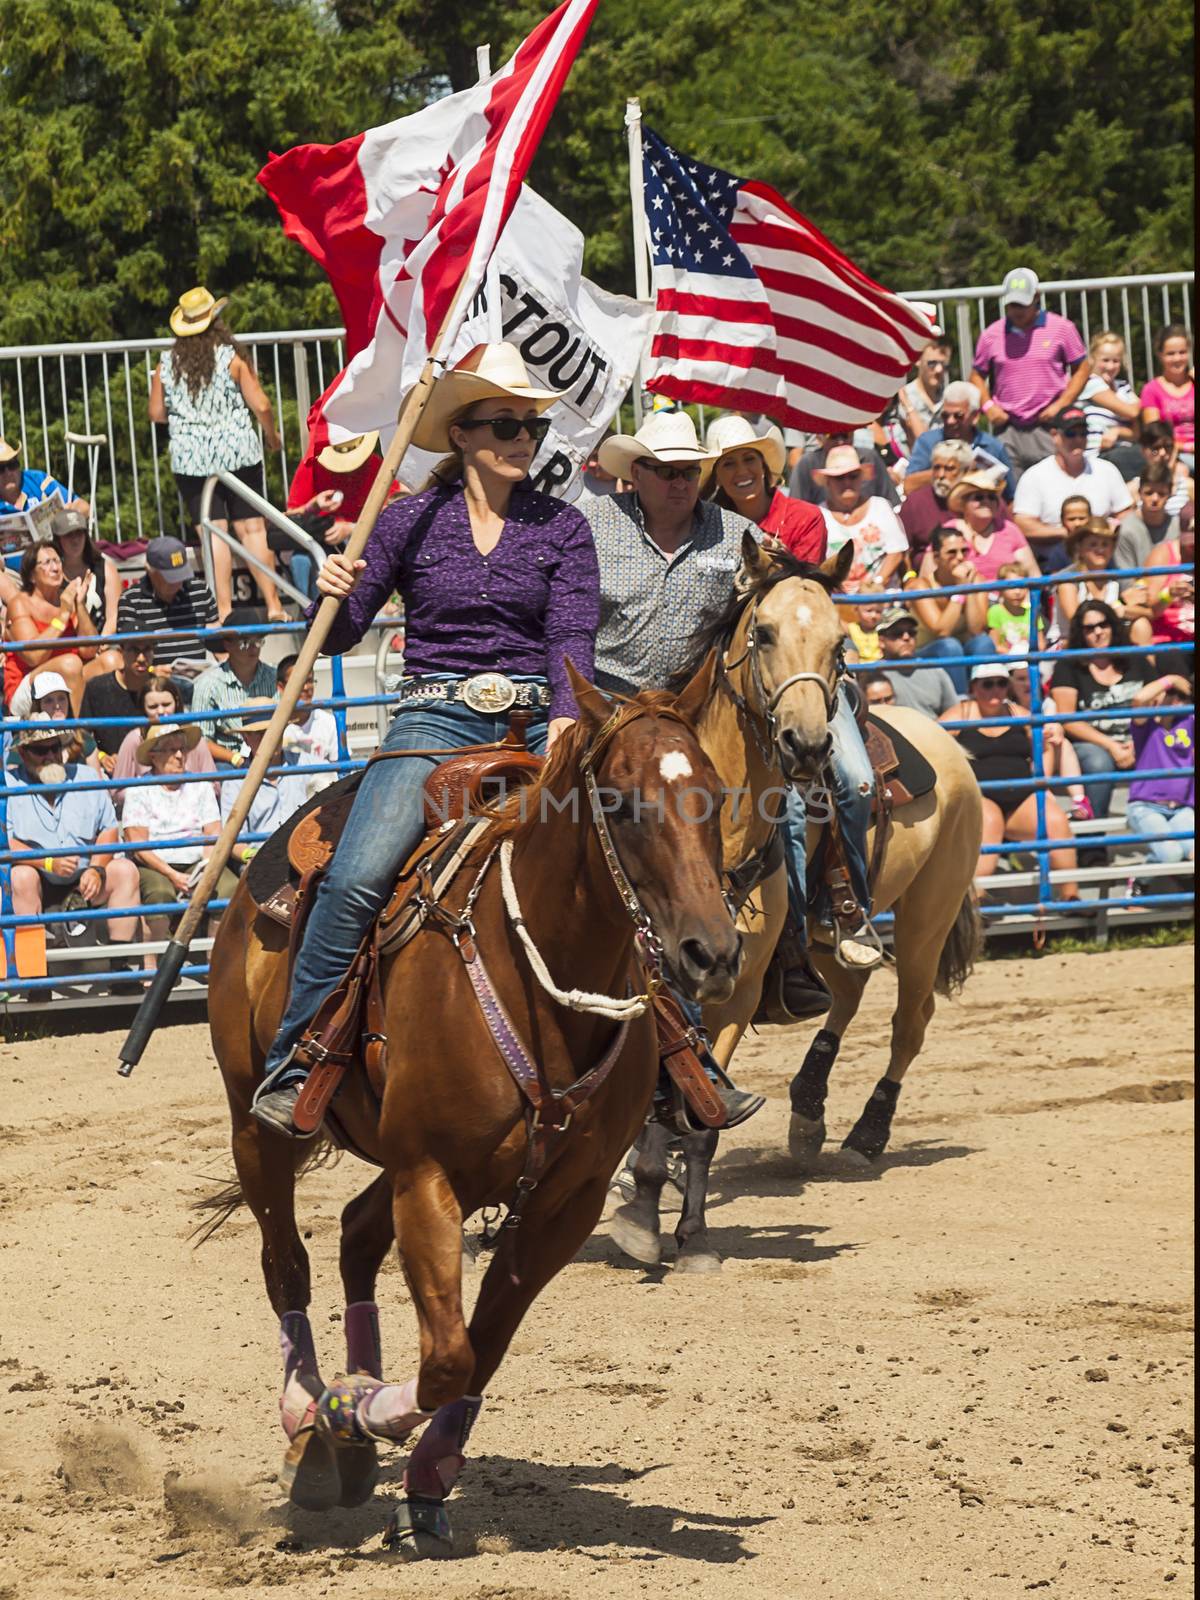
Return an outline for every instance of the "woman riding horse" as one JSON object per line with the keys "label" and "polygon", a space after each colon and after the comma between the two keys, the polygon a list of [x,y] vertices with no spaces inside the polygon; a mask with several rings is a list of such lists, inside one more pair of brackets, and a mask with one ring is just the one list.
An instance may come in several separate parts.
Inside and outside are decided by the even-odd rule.
{"label": "woman riding horse", "polygon": [[[511,705],[533,711],[526,741],[534,751],[546,751],[577,714],[563,658],[590,678],[599,609],[597,562],[588,525],[578,511],[529,487],[526,475],[549,425],[540,416],[559,395],[532,387],[518,351],[509,344],[479,345],[438,381],[413,438],[418,447],[447,453],[425,490],[384,509],[362,562],[331,553],[316,580],[320,593],[345,600],[328,638],[327,651],[339,654],[359,643],[382,604],[397,590],[406,604],[405,677],[398,689],[399,708],[381,749],[438,752],[502,739]],[[291,991],[252,1110],[260,1123],[297,1138],[292,1114],[309,1068],[294,1059],[296,1047],[322,1002],[339,983],[424,829],[422,790],[440,755],[415,754],[372,763],[365,774],[329,870],[321,881],[294,964]]]}

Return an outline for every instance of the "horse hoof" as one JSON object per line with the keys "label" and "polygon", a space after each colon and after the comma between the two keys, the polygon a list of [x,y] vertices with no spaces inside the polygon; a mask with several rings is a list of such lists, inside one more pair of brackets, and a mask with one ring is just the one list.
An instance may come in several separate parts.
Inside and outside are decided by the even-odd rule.
{"label": "horse hoof", "polygon": [[449,1519],[443,1502],[410,1497],[397,1504],[383,1537],[383,1545],[407,1561],[434,1559],[447,1559],[453,1556],[453,1540]]}
{"label": "horse hoof", "polygon": [[716,1273],[722,1270],[721,1258],[713,1252],[706,1253],[686,1253],[678,1256],[673,1269],[675,1273]]}
{"label": "horse hoof", "polygon": [[813,1164],[820,1155],[826,1136],[826,1126],[823,1116],[813,1121],[793,1112],[790,1119],[788,1138],[789,1154],[794,1161],[805,1166]]}
{"label": "horse hoof", "polygon": [[620,1206],[614,1213],[610,1223],[610,1236],[624,1254],[644,1265],[655,1266],[660,1263],[662,1251],[660,1237],[635,1219],[627,1206]]}
{"label": "horse hoof", "polygon": [[338,1504],[344,1508],[359,1506],[369,1501],[374,1493],[379,1477],[378,1451],[372,1442],[365,1445],[346,1446],[337,1452],[337,1463],[340,1474],[341,1488]]}
{"label": "horse hoof", "polygon": [[341,1478],[336,1452],[328,1439],[310,1428],[297,1434],[289,1446],[279,1476],[280,1485],[286,1490],[291,1504],[299,1509],[316,1512],[326,1511],[340,1503],[342,1491]]}
{"label": "horse hoof", "polygon": [[851,1142],[851,1135],[842,1144],[840,1154],[845,1165],[862,1170],[874,1170],[878,1165],[879,1158],[883,1152],[882,1146],[876,1151],[872,1148],[864,1149],[859,1145]]}

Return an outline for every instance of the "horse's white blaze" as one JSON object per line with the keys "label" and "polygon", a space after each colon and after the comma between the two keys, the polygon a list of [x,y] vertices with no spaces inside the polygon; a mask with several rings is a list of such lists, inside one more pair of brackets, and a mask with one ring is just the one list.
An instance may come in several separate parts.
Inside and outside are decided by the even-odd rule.
{"label": "horse's white blaze", "polygon": [[813,620],[813,614],[811,609],[807,603],[802,602],[797,605],[795,612],[795,617],[797,622],[800,626],[805,627],[811,624]]}
{"label": "horse's white blaze", "polygon": [[661,778],[667,783],[680,779],[690,778],[694,773],[687,755],[681,751],[669,751],[661,757],[659,767]]}

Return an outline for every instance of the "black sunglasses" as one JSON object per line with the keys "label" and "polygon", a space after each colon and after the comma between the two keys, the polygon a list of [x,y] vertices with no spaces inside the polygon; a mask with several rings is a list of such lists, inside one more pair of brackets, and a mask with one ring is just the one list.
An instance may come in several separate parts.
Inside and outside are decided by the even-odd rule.
{"label": "black sunglasses", "polygon": [[638,461],[637,465],[651,472],[662,481],[669,482],[681,479],[689,481],[697,481],[701,474],[701,467],[697,465],[682,465],[678,466],[655,461],[649,458],[643,458]]}
{"label": "black sunglasses", "polygon": [[1081,626],[1081,632],[1085,633],[1109,629],[1111,625],[1107,620],[1095,621],[1097,622],[1088,623],[1084,622]]}
{"label": "black sunglasses", "polygon": [[983,678],[975,680],[976,686],[987,689],[998,689],[1007,688],[1009,683],[1009,679],[1004,677],[996,677],[992,678]]}
{"label": "black sunglasses", "polygon": [[535,444],[540,444],[548,434],[550,422],[544,418],[521,419],[510,417],[491,418],[461,421],[454,425],[467,430],[486,427],[491,427],[495,439],[505,442],[512,442],[524,431]]}
{"label": "black sunglasses", "polygon": [[61,741],[41,741],[26,747],[30,754],[44,759],[62,754],[63,746]]}
{"label": "black sunglasses", "polygon": [[882,631],[885,637],[897,638],[906,636],[915,637],[918,630],[912,625],[906,623],[894,625]]}
{"label": "black sunglasses", "polygon": [[1087,432],[1086,427],[1068,427],[1059,429],[1064,438],[1086,438]]}

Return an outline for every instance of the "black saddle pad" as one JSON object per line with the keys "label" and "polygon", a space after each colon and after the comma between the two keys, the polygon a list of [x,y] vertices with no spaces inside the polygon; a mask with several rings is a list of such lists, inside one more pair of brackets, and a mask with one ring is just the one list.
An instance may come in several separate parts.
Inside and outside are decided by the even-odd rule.
{"label": "black saddle pad", "polygon": [[936,771],[923,754],[888,720],[869,713],[869,719],[879,731],[891,740],[899,763],[898,770],[895,775],[915,800],[930,792],[936,785]]}
{"label": "black saddle pad", "polygon": [[363,774],[362,770],[352,773],[313,796],[264,841],[252,859],[246,873],[248,889],[257,905],[263,905],[278,889],[297,877],[288,859],[288,843],[294,829],[300,821],[322,805],[354,792],[362,781]]}

